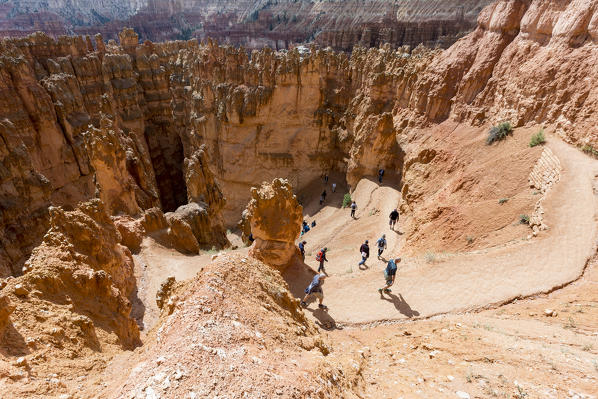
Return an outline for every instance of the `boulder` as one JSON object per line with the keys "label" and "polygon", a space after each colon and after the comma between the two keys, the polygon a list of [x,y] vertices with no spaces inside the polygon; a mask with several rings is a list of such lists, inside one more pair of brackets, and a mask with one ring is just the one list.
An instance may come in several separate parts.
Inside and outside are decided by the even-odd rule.
{"label": "boulder", "polygon": [[297,253],[295,243],[300,233],[303,209],[299,204],[288,181],[281,179],[274,179],[273,183],[263,183],[260,188],[251,188],[252,198],[247,208],[247,213],[255,243],[250,251],[250,255],[279,270],[284,270],[290,263],[293,256]]}

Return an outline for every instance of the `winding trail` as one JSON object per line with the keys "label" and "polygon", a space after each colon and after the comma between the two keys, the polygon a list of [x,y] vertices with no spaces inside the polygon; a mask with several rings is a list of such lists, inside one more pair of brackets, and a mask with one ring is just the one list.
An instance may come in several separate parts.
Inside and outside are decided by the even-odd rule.
{"label": "winding trail", "polygon": [[[400,193],[392,187],[378,186],[377,182],[362,179],[353,195],[357,202],[368,206],[358,210],[356,220],[350,219],[349,210],[327,206],[312,217],[318,220],[318,226],[304,237],[308,242],[306,264],[317,270],[317,263],[314,258],[318,247],[328,246],[329,252],[326,269],[330,276],[324,285],[325,301],[329,308],[328,314],[310,307],[315,318],[322,322],[332,319],[339,325],[361,325],[381,321],[431,317],[439,314],[460,312],[490,307],[531,295],[548,292],[574,281],[582,275],[588,259],[596,252],[597,232],[596,226],[598,203],[595,188],[598,162],[557,139],[551,139],[547,145],[560,160],[562,166],[561,179],[548,194],[544,203],[545,219],[550,229],[533,238],[486,250],[467,253],[429,263],[421,259],[406,259],[400,266],[393,292],[382,299],[377,289],[383,285],[384,261],[376,259],[375,241],[385,232],[390,246],[382,256],[400,255],[401,236],[388,229],[387,216],[399,201]],[[357,265],[360,258],[358,248],[365,238],[370,241],[371,253],[367,269],[361,271]]]}

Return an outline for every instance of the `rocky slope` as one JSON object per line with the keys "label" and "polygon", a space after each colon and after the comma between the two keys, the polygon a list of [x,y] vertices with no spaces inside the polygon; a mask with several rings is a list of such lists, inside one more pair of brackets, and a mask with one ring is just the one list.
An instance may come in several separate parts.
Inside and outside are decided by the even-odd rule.
{"label": "rocky slope", "polygon": [[100,32],[107,38],[115,39],[122,26],[132,26],[143,40],[147,39],[155,41],[210,37],[226,42],[251,48],[271,47],[277,49],[288,48],[294,44],[315,40],[319,44],[341,50],[350,50],[356,45],[373,46],[388,42],[394,46],[426,44],[446,47],[474,27],[477,15],[491,0],[445,1],[428,1],[414,0],[395,2],[389,0],[347,1],[338,0],[322,2],[286,0],[270,1],[257,0],[231,1],[201,0],[181,2],[165,0],[104,1],[100,3],[89,1],[79,1],[75,4],[65,1],[15,0],[0,4],[0,34],[4,36],[21,36],[40,30],[54,36],[64,34],[93,34]]}
{"label": "rocky slope", "polygon": [[[120,244],[121,237],[100,200],[95,199],[81,205],[73,211],[65,211],[59,208],[50,208],[50,228],[24,267],[24,275],[2,281],[2,301],[0,311],[0,354],[0,373],[18,396],[28,395],[30,388],[27,383],[52,370],[57,371],[61,368],[80,367],[92,368],[101,365],[100,358],[109,353],[133,348],[140,344],[138,325],[130,315],[132,301],[136,295],[136,283],[133,273],[133,260],[128,249]],[[53,382],[46,385],[44,392],[48,393],[61,386]]]}
{"label": "rocky slope", "polygon": [[192,280],[173,289],[168,300],[169,304],[163,308],[159,326],[148,338],[148,344],[135,354],[135,368],[113,369],[114,375],[106,376],[108,383],[99,396],[110,398],[133,397],[162,397],[169,398],[223,396],[232,398],[255,397],[284,397],[357,398],[354,392],[360,388],[363,357],[359,353],[349,354],[336,349],[303,314],[297,300],[290,295],[287,285],[276,270],[254,259],[237,255],[225,255],[206,267]]}

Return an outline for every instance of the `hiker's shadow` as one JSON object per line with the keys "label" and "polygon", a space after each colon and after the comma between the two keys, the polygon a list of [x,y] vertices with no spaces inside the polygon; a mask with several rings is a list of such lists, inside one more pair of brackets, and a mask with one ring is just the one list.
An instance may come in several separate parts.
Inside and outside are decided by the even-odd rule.
{"label": "hiker's shadow", "polygon": [[399,235],[403,235],[404,233],[398,230],[391,229],[391,232],[392,230],[395,234]]}
{"label": "hiker's shadow", "polygon": [[368,270],[370,267],[364,264],[360,265],[358,265],[359,269],[362,270]]}
{"label": "hiker's shadow", "polygon": [[404,299],[401,294],[396,295],[391,293],[387,293],[388,299],[385,295],[380,298],[392,303],[399,312],[409,318],[415,317],[421,314],[417,311],[413,310],[409,305]]}
{"label": "hiker's shadow", "polygon": [[[337,325],[335,321],[330,315],[328,311],[318,308],[313,309],[307,308],[305,310],[310,311],[316,320],[315,324],[321,328],[327,330],[341,330],[342,328]],[[308,301],[308,307],[312,301]],[[318,301],[313,300],[314,303]]]}

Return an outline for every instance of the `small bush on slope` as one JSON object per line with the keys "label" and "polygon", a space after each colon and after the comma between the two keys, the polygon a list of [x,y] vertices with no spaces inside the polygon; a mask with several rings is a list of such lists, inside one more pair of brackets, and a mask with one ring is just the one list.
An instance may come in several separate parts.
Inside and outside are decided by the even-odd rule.
{"label": "small bush on slope", "polygon": [[347,192],[344,196],[342,206],[344,208],[348,207],[351,203],[352,199],[351,200],[351,195],[348,193]]}
{"label": "small bush on slope", "polygon": [[503,122],[498,125],[491,128],[488,133],[487,144],[488,145],[498,141],[504,140],[508,135],[512,134],[513,130],[512,125],[508,122]]}
{"label": "small bush on slope", "polygon": [[538,145],[544,144],[546,140],[545,139],[544,130],[540,129],[536,134],[532,135],[531,139],[530,140],[530,147],[534,147]]}

